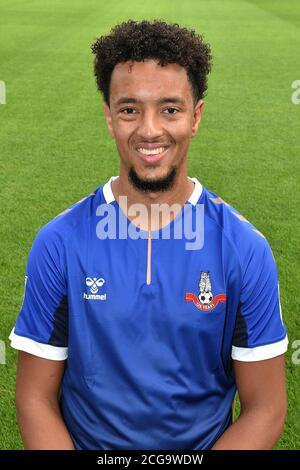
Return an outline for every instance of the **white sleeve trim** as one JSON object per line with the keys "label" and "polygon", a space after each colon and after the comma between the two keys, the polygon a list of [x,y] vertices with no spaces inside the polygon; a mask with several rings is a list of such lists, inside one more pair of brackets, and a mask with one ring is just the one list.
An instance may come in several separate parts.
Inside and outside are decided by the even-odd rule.
{"label": "white sleeve trim", "polygon": [[282,354],[286,352],[288,347],[288,339],[286,335],[285,338],[278,342],[271,344],[260,346],[253,348],[244,348],[232,346],[232,353],[231,355],[232,359],[240,361],[251,362],[263,360],[272,358]]}
{"label": "white sleeve trim", "polygon": [[65,360],[68,356],[68,347],[59,347],[47,344],[40,343],[36,341],[29,338],[17,335],[14,332],[14,327],[10,334],[9,338],[11,342],[11,346],[16,349],[21,350],[34,355],[38,356],[42,358],[53,360]]}

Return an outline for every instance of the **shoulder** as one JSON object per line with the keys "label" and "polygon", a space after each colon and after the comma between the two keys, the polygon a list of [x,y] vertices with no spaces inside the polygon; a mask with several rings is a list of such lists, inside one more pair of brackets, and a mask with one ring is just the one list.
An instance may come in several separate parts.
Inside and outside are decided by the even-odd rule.
{"label": "shoulder", "polygon": [[258,260],[268,252],[273,256],[271,248],[265,236],[261,233],[257,227],[227,201],[217,194],[203,187],[203,196],[202,200],[204,204],[205,221],[214,225],[216,230],[221,231],[223,237],[234,251],[239,259],[241,267],[246,267],[250,259],[254,257]]}
{"label": "shoulder", "polygon": [[58,248],[65,243],[82,227],[86,227],[94,216],[95,217],[97,206],[103,202],[103,194],[102,190],[103,186],[100,186],[92,192],[78,201],[72,204],[48,222],[38,231],[34,241],[34,246],[46,246],[48,251],[52,248]]}

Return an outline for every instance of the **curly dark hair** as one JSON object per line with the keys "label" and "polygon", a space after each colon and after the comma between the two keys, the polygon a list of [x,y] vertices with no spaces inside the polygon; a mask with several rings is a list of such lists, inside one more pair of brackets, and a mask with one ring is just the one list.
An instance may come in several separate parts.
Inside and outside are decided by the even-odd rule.
{"label": "curly dark hair", "polygon": [[211,50],[209,44],[205,43],[202,36],[184,27],[180,27],[177,23],[171,24],[158,20],[137,22],[132,19],[117,25],[112,29],[109,35],[101,36],[92,44],[91,49],[95,55],[94,70],[98,89],[103,95],[105,101],[109,106],[110,83],[112,71],[119,62],[134,61],[140,62],[146,59],[154,59],[162,66],[173,63],[183,66],[186,70],[192,87],[193,97],[195,102],[204,97],[207,89],[207,76],[211,69],[212,61]]}

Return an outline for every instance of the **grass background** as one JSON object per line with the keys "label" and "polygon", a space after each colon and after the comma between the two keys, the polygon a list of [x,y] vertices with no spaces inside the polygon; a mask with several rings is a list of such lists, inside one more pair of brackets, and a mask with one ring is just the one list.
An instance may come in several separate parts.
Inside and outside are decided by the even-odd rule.
{"label": "grass background", "polygon": [[72,203],[82,198],[113,175],[118,174],[118,155],[105,127],[100,95],[96,91],[92,68],[91,42],[121,20],[161,18],[197,29],[211,45],[215,63],[210,78],[205,111],[198,136],[192,143],[189,156],[189,175],[197,177],[209,189],[216,192],[248,218],[268,238],[277,262],[280,280],[282,310],[289,334],[290,346],[287,356],[287,374],[289,409],[285,430],[276,449],[300,449],[300,366],[291,361],[293,340],[300,339],[299,294],[299,211],[300,148],[299,143],[300,107],[291,103],[292,82],[300,77],[300,5],[298,0],[163,0],[159,2],[131,0],[123,1],[81,0],[0,0],[0,80],[5,81],[7,103],[0,106],[0,337],[6,344],[7,364],[0,367],[0,449],[21,449],[22,445],[16,423],[14,401],[16,352],[9,347],[8,337],[22,302],[25,264],[33,238],[40,227]]}

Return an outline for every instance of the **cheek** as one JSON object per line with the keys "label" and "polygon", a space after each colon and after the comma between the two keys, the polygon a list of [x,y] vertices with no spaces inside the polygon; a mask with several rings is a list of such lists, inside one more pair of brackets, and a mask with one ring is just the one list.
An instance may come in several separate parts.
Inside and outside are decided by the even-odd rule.
{"label": "cheek", "polygon": [[173,122],[170,127],[170,132],[173,132],[174,136],[175,137],[179,140],[185,140],[187,139],[191,136],[193,123],[192,116],[189,115],[191,114],[187,114],[187,115],[180,116],[182,117],[176,121]]}
{"label": "cheek", "polygon": [[117,131],[115,128],[114,132],[116,144],[117,148],[120,148],[125,149],[128,145],[128,136],[126,133],[119,129]]}
{"label": "cheek", "polygon": [[178,126],[176,130],[173,134],[176,141],[178,145],[187,146],[191,137],[192,131],[191,126],[189,123],[185,123]]}
{"label": "cheek", "polygon": [[121,122],[116,122],[114,126],[114,134],[117,141],[120,145],[124,147],[124,146],[128,145],[128,140],[129,142],[130,137],[134,131],[134,126],[132,126],[130,122],[125,122],[127,123]]}
{"label": "cheek", "polygon": [[119,154],[122,160],[128,160],[130,153],[131,150],[130,145],[130,134],[127,129],[117,129],[119,130],[115,130],[115,143]]}
{"label": "cheek", "polygon": [[118,152],[120,156],[120,157],[124,157],[125,154],[126,156],[126,143],[119,139],[121,138],[116,137],[116,145]]}

